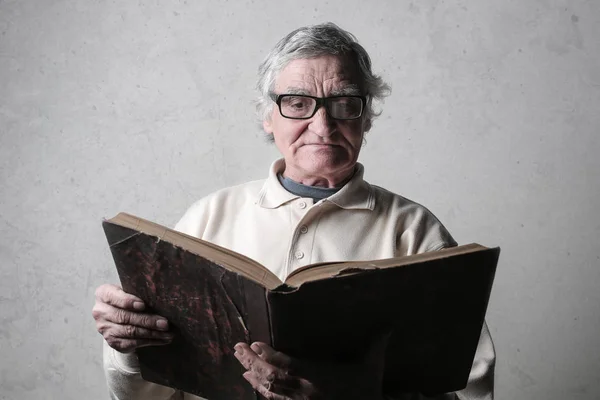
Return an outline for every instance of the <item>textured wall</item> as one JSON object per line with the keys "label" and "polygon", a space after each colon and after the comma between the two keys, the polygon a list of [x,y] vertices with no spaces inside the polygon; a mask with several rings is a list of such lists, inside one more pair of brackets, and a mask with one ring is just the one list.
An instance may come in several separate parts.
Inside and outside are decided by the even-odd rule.
{"label": "textured wall", "polygon": [[264,177],[276,151],[264,141],[253,114],[254,81],[257,65],[270,47],[288,31],[302,25],[330,20],[355,33],[372,55],[374,66],[394,87],[361,155],[369,180],[429,206],[462,243],[475,241],[504,248],[487,319],[498,350],[497,399],[600,399],[600,212],[600,112],[600,2],[593,0],[465,1],[323,2],[271,2],[163,1],[131,2],[58,0],[0,1],[0,399],[106,399],[100,356],[101,342],[90,314],[96,285],[117,280],[100,225],[101,219],[125,210],[172,226],[192,201],[220,187]]}

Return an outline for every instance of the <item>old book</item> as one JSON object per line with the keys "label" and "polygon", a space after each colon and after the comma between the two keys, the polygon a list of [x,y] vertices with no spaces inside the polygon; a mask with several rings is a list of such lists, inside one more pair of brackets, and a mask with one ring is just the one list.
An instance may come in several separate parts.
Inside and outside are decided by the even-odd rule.
{"label": "old book", "polygon": [[167,318],[176,334],[172,343],[166,346],[146,347],[137,350],[142,376],[146,380],[172,387],[213,400],[254,399],[256,394],[242,376],[244,369],[233,355],[235,343],[261,341],[291,356],[311,359],[324,358],[342,362],[360,358],[369,341],[380,331],[392,330],[386,353],[384,385],[385,392],[419,391],[429,395],[465,388],[484,320],[500,250],[473,244],[411,256],[380,260],[327,263],[306,266],[295,271],[283,282],[265,267],[243,255],[128,214],[121,213],[112,219],[102,222],[124,291],[142,298],[150,311]]}

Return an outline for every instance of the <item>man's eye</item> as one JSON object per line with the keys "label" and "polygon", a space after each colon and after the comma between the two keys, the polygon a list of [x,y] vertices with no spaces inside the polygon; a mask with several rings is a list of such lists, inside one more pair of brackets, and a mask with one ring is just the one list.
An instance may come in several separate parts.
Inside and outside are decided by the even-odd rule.
{"label": "man's eye", "polygon": [[306,104],[303,102],[301,101],[291,102],[290,106],[294,108],[302,108],[306,107]]}
{"label": "man's eye", "polygon": [[291,97],[286,99],[286,105],[293,108],[300,109],[308,107],[310,100],[303,98],[295,97],[297,98]]}
{"label": "man's eye", "polygon": [[359,108],[360,108],[360,101],[355,100],[357,99],[351,98],[353,99],[342,99],[337,102],[337,106],[344,109],[349,110],[355,110]]}

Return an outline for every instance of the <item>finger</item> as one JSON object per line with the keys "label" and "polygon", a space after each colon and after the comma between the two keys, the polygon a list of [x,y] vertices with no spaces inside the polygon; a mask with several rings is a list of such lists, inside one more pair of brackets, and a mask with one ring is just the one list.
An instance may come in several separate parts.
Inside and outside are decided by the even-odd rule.
{"label": "finger", "polygon": [[265,364],[254,352],[246,343],[240,342],[242,343],[238,343],[234,346],[235,352],[234,354],[240,363],[248,370],[253,369],[257,369],[256,363],[260,361],[261,366]]}
{"label": "finger", "polygon": [[104,284],[96,289],[96,300],[109,304],[118,308],[124,309],[141,311],[145,309],[145,304],[141,299],[128,293],[124,292],[122,288],[116,285],[108,284]]}
{"label": "finger", "polygon": [[285,354],[281,352],[275,350],[271,347],[265,343],[261,342],[254,342],[250,347],[262,360],[270,364],[278,367],[287,369],[291,366],[292,362],[292,358]]}
{"label": "finger", "polygon": [[[305,399],[312,398],[311,396],[315,391],[313,385],[306,379],[287,374],[285,375],[276,377],[272,382],[261,380],[261,377],[255,375],[259,382],[270,391],[288,398],[299,399]],[[252,373],[254,371],[248,371]]]}
{"label": "finger", "polygon": [[170,340],[144,339],[131,339],[121,338],[109,336],[108,338],[104,338],[109,346],[118,351],[123,353],[127,353],[131,352],[140,347],[157,346],[169,344],[171,342]]}
{"label": "finger", "polygon": [[272,400],[288,400],[291,398],[284,395],[277,393],[274,385],[268,386],[263,385],[260,380],[253,371],[246,371],[243,376],[251,385],[254,389],[267,399]]}
{"label": "finger", "polygon": [[169,327],[168,321],[163,317],[157,315],[130,311],[118,308],[105,303],[97,303],[94,308],[93,313],[94,317],[97,321],[104,320],[121,325],[132,325],[148,329],[151,329],[163,331],[168,331]]}
{"label": "finger", "polygon": [[[255,380],[260,384],[267,388],[272,392],[291,397],[296,393],[304,393],[303,388],[307,387],[306,380],[289,374],[287,369],[273,365],[262,359],[254,352],[253,348],[244,343],[240,343],[234,347],[237,349],[235,355],[242,364],[249,372],[253,374]],[[271,353],[277,353],[269,346],[267,346]]]}
{"label": "finger", "polygon": [[111,334],[116,337],[127,339],[148,339],[167,340],[169,341],[173,339],[174,335],[170,332],[159,331],[154,329],[148,329],[133,325],[118,325],[116,324],[111,327]]}
{"label": "finger", "polygon": [[245,343],[239,343],[234,346],[235,350],[234,355],[247,370],[253,371],[262,383],[266,385],[273,382],[277,377],[285,375],[285,371],[280,371],[278,367],[272,365],[264,361]]}

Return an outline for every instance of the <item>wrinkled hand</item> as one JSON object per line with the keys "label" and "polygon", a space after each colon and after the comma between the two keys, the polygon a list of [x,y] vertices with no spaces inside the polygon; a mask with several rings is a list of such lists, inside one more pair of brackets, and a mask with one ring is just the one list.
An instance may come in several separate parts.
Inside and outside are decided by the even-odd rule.
{"label": "wrinkled hand", "polygon": [[293,358],[275,350],[264,343],[256,342],[249,346],[245,343],[238,343],[235,347],[235,356],[247,370],[243,375],[253,388],[267,399],[276,400],[368,399],[373,400],[382,399],[382,384],[385,356],[385,350],[390,334],[377,337],[368,350],[364,359],[352,364],[314,362]]}
{"label": "wrinkled hand", "polygon": [[168,323],[165,318],[143,312],[145,305],[139,298],[123,291],[121,287],[115,285],[106,284],[96,288],[96,302],[93,308],[92,313],[98,331],[104,338],[109,346],[120,352],[125,353],[131,352],[140,347],[169,344],[174,336],[169,331]]}

